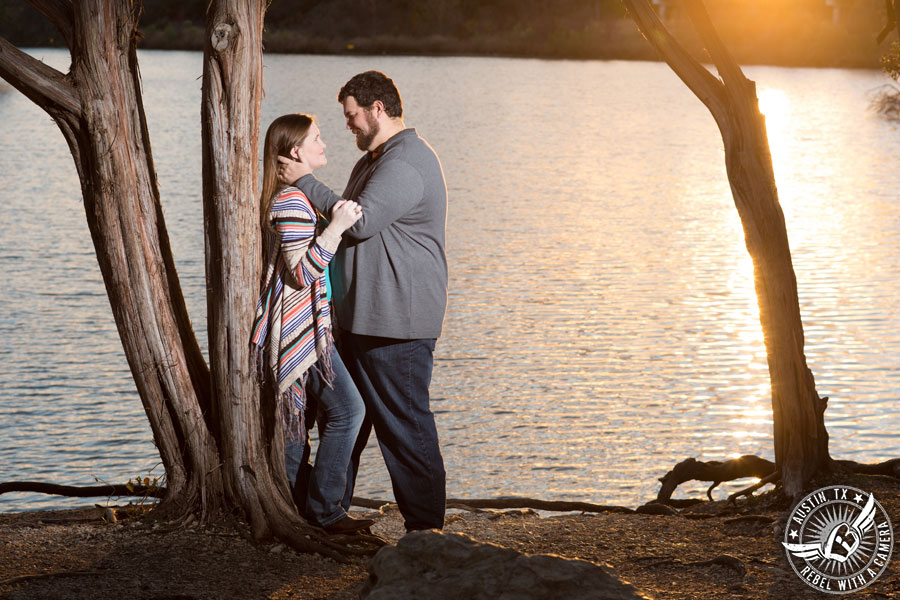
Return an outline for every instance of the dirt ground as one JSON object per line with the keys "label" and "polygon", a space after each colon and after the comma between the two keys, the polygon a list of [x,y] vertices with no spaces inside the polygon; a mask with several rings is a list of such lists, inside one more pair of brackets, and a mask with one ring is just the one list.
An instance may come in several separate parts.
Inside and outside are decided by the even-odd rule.
{"label": "dirt ground", "polygon": [[[277,542],[253,543],[232,527],[214,526],[172,530],[129,517],[127,510],[118,510],[118,523],[101,520],[101,509],[89,508],[55,512],[31,512],[0,515],[0,599],[20,599],[248,599],[355,598],[367,576],[367,559],[359,558],[345,565],[317,555],[299,554]],[[527,510],[483,511],[449,510],[445,532],[462,532],[478,540],[530,553],[550,553],[605,564],[648,597],[661,600],[789,598],[797,600],[835,597],[812,590],[799,580],[787,562],[779,541],[788,506],[772,493],[732,506],[722,502],[700,504],[669,515],[607,513],[591,514],[557,514]],[[882,477],[855,477],[821,485],[840,483],[873,492],[892,520],[895,532],[900,521],[900,482]],[[850,595],[853,599],[900,599],[900,579],[896,552],[885,574],[868,588]],[[404,534],[397,508],[390,504],[379,511],[354,511],[359,515],[374,515],[377,520],[372,532],[394,542]]]}

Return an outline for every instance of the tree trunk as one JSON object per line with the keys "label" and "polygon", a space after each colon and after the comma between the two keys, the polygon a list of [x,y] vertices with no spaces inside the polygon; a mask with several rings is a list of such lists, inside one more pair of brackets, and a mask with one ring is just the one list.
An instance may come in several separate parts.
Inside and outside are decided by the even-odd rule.
{"label": "tree trunk", "polygon": [[725,148],[726,169],[735,204],[741,219],[748,251],[753,261],[755,283],[769,368],[772,397],[776,467],[780,470],[785,492],[792,497],[799,497],[810,478],[820,469],[829,464],[828,437],[824,424],[825,399],[819,399],[812,374],[807,366],[804,351],[804,338],[795,278],[783,214],[779,204],[763,115],[759,112],[755,83],[747,79],[719,40],[701,0],[684,0],[685,8],[718,71],[720,78],[714,76],[696,60],[671,36],[646,0],[625,0],[625,5],[642,32],[673,70],[710,110],[720,130]]}
{"label": "tree trunk", "polygon": [[253,530],[260,536],[270,530],[270,515],[292,522],[297,520],[283,473],[283,444],[269,442],[280,439],[280,428],[272,402],[262,403],[249,354],[250,330],[255,312],[261,257],[257,198],[259,117],[262,93],[262,33],[264,0],[221,0],[211,4],[207,17],[202,94],[203,159],[203,193],[206,242],[207,304],[213,395],[228,489],[247,514]]}
{"label": "tree trunk", "polygon": [[[214,422],[214,431],[220,444],[226,491],[230,502],[243,511],[256,538],[274,535],[298,549],[318,552],[343,561],[341,551],[371,553],[371,549],[347,549],[327,540],[298,516],[285,476],[283,438],[280,419],[276,418],[275,393],[268,393],[261,397],[249,350],[250,331],[255,314],[261,263],[261,251],[258,212],[258,138],[262,89],[262,31],[266,0],[214,0],[208,7],[204,60],[202,105],[204,218],[206,241],[207,300]],[[381,544],[374,538],[363,543]]]}
{"label": "tree trunk", "polygon": [[0,75],[49,113],[60,127],[72,153],[81,182],[87,220],[121,340],[166,471],[167,491],[157,510],[170,520],[198,515],[201,522],[237,510],[246,516],[256,538],[273,534],[300,550],[316,551],[342,561],[344,552],[371,553],[378,539],[360,540],[370,548],[350,549],[327,540],[299,518],[286,483],[281,422],[275,418],[274,395],[261,402],[248,348],[258,289],[261,254],[257,215],[258,137],[262,84],[262,29],[266,0],[212,0],[208,6],[202,106],[204,214],[211,370],[206,365],[192,329],[176,273],[163,218],[142,102],[136,50],[136,13],[129,2],[114,0],[86,0],[73,4],[65,0],[35,0],[30,2],[60,30],[72,53],[71,73],[64,75],[25,54],[0,37]]}
{"label": "tree trunk", "polygon": [[86,216],[106,289],[125,353],[166,470],[168,492],[160,509],[193,506],[201,499],[214,502],[221,494],[221,476],[216,472],[217,451],[200,409],[200,401],[208,402],[209,374],[193,332],[175,270],[161,208],[141,97],[135,40],[135,17],[129,3],[95,0],[71,3],[48,0],[31,3],[59,28],[70,47],[73,65],[65,76],[0,40],[0,74],[50,114],[58,124],[70,148],[81,182]]}

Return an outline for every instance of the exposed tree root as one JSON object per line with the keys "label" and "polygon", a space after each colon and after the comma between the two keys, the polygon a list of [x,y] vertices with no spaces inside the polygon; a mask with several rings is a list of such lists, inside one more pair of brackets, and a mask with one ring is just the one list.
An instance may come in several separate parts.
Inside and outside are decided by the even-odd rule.
{"label": "exposed tree root", "polygon": [[[778,483],[781,479],[781,473],[772,462],[754,455],[745,455],[738,458],[722,462],[718,461],[703,462],[690,458],[679,463],[660,479],[662,485],[657,497],[657,502],[672,505],[680,501],[671,499],[671,495],[679,484],[692,480],[713,482],[707,491],[707,497],[713,501],[711,491],[722,482],[749,477],[758,477],[760,481],[728,496],[728,502],[734,502],[741,496],[750,496],[765,485]],[[830,460],[830,466],[850,473],[868,475],[880,475],[900,479],[900,457],[875,464],[868,464],[845,460]]]}
{"label": "exposed tree root", "polygon": [[149,497],[162,498],[167,490],[163,487],[151,487],[136,485],[129,487],[125,485],[107,485],[84,487],[60,485],[40,482],[6,482],[0,484],[0,495],[10,492],[30,492],[71,497],[96,497],[105,496],[128,497]]}
{"label": "exposed tree root", "polygon": [[879,463],[869,464],[846,460],[835,460],[834,463],[840,468],[846,469],[853,473],[869,475],[882,475],[900,479],[900,458],[895,458]]}
{"label": "exposed tree root", "polygon": [[[742,496],[747,496],[748,498],[757,490],[769,484],[778,482],[781,478],[781,471],[774,471],[767,476],[760,479],[760,481],[736,492],[728,496],[728,502],[735,503],[737,499]],[[709,500],[712,500],[711,495]]]}
{"label": "exposed tree root", "polygon": [[340,563],[349,563],[349,555],[362,556],[372,556],[383,544],[382,540],[373,536],[360,535],[356,536],[345,535],[335,536],[329,536],[319,529],[300,522],[288,523],[282,520],[273,520],[270,525],[276,538],[296,550],[305,553],[316,553],[330,558]]}
{"label": "exposed tree root", "polygon": [[[548,501],[524,497],[509,497],[511,498],[487,499],[469,499],[447,498],[446,503],[447,508],[455,508],[464,510],[477,511],[477,509],[507,509],[526,508],[558,512],[574,512],[574,511],[599,513],[606,512],[631,513],[636,511],[626,507],[610,505],[602,505],[583,502],[555,501]],[[369,499],[354,496],[350,504],[367,508],[378,509],[393,502],[389,501]]]}
{"label": "exposed tree root", "polygon": [[550,501],[521,497],[514,497],[510,498],[490,499],[459,499],[451,498],[447,499],[447,504],[462,505],[473,508],[480,509],[488,508],[497,509],[531,508],[529,509],[563,512],[575,511],[600,513],[605,512],[634,513],[632,509],[626,507],[610,505],[602,505],[583,502],[555,501]]}
{"label": "exposed tree root", "polygon": [[657,497],[657,501],[664,504],[671,504],[671,496],[679,484],[692,480],[707,481],[714,482],[707,492],[708,497],[712,500],[711,491],[722,482],[748,477],[764,478],[775,472],[775,463],[754,455],[746,455],[726,461],[717,461],[701,462],[693,458],[689,458],[679,463],[659,480],[663,483]]}
{"label": "exposed tree root", "polygon": [[674,516],[679,515],[679,512],[674,508],[666,504],[658,502],[649,502],[637,508],[636,512],[640,514],[660,515],[667,516]]}
{"label": "exposed tree root", "polygon": [[387,505],[394,504],[394,501],[382,500],[377,500],[353,496],[351,500],[351,505],[378,510]]}

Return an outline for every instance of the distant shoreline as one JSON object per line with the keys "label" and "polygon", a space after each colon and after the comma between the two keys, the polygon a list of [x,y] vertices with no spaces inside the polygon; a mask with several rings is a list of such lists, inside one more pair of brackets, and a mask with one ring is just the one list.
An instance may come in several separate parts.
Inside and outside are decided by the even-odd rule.
{"label": "distant shoreline", "polygon": [[[267,29],[264,38],[264,53],[351,56],[382,56],[483,57],[558,60],[623,60],[662,61],[659,56],[630,20],[601,21],[578,32],[536,40],[526,35],[503,33],[466,39],[435,35],[424,37],[388,35],[349,38],[345,40],[325,39],[288,30]],[[825,68],[880,69],[881,57],[889,48],[888,44],[876,46],[873,34],[871,39],[834,28],[822,28],[819,36],[800,39],[782,32],[764,40],[723,30],[723,40],[740,65]],[[191,26],[179,34],[170,29],[147,28],[139,49],[189,50],[202,51],[203,29]],[[706,54],[693,32],[686,24],[671,24],[671,31],[701,61],[706,60]]]}
{"label": "distant shoreline", "polygon": [[[566,31],[547,36],[538,36],[530,32],[503,32],[466,38],[437,35],[422,36],[382,35],[341,39],[307,34],[292,30],[267,27],[264,36],[264,53],[348,56],[488,57],[551,60],[624,60],[661,61],[660,57],[629,19],[599,21],[588,24],[580,31]],[[799,33],[791,30],[755,32],[742,29],[735,22],[726,22],[719,28],[722,39],[739,64],[747,66],[775,66],[795,68],[881,69],[881,56],[890,49],[889,43],[875,44],[875,33],[822,24]],[[206,32],[202,26],[186,22],[179,24],[151,25],[141,28],[138,49],[146,50],[202,51]],[[671,32],[697,59],[706,60],[705,51],[688,23],[669,23]],[[39,44],[22,47],[63,47],[57,43]]]}

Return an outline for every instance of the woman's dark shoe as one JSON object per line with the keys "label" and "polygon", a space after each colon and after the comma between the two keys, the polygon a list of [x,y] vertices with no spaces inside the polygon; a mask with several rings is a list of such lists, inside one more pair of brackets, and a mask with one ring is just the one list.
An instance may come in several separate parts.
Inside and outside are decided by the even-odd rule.
{"label": "woman's dark shoe", "polygon": [[346,516],[336,522],[324,527],[325,532],[332,535],[337,534],[346,534],[355,533],[368,528],[376,522],[370,519],[358,519],[346,514]]}

